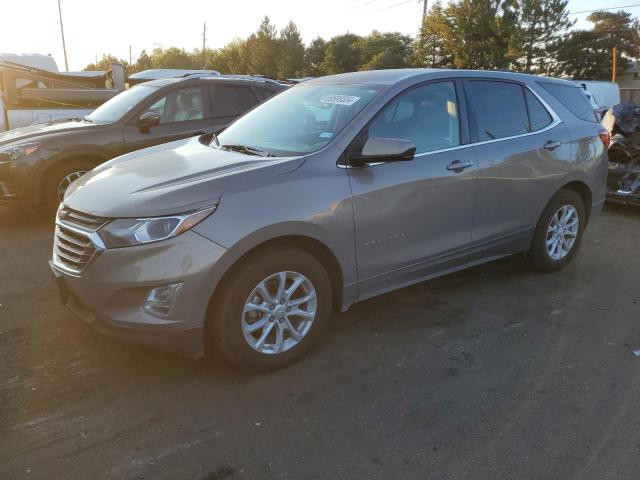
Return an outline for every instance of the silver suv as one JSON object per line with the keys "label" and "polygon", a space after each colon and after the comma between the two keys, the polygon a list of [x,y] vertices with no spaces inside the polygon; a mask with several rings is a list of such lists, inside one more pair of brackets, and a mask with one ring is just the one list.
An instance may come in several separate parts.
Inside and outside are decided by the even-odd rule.
{"label": "silver suv", "polygon": [[601,209],[605,196],[607,135],[600,126],[581,88],[572,82],[501,72],[408,69],[350,73],[305,81],[251,110],[220,134],[197,137],[140,150],[105,163],[72,184],[58,212],[52,266],[63,303],[102,332],[167,346],[198,355],[217,348],[229,361],[249,370],[266,370],[284,366],[305,353],[327,327],[333,310],[347,310],[353,303],[430,278],[524,251],[531,266],[546,273],[564,268],[575,255],[588,220]]}

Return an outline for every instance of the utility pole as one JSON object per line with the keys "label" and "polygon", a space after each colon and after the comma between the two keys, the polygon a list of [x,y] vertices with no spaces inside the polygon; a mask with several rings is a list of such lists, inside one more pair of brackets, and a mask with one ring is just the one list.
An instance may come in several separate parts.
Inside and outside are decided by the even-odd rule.
{"label": "utility pole", "polygon": [[65,65],[65,70],[69,72],[67,56],[65,39],[64,34],[63,24],[61,8],[60,0],[58,0],[59,14],[60,25],[62,41],[64,57]]}
{"label": "utility pole", "polygon": [[612,56],[613,54],[612,61],[612,82],[616,82],[616,77],[617,57],[617,50],[615,46],[614,46],[612,50]]}
{"label": "utility pole", "polygon": [[133,64],[132,63],[132,47],[130,44],[129,49],[129,65]]}
{"label": "utility pole", "polygon": [[423,39],[424,35],[423,31],[424,27],[424,23],[427,15],[428,9],[428,0],[418,0],[418,1],[423,3],[423,8],[422,21],[420,29],[420,36],[421,40]]}
{"label": "utility pole", "polygon": [[203,30],[202,43],[203,68],[205,67],[206,61],[206,22],[204,22]]}

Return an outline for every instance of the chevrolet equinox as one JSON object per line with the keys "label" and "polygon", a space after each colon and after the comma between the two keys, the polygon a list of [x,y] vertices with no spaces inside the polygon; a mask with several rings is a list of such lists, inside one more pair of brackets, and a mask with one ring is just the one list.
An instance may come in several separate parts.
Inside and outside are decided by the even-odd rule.
{"label": "chevrolet equinox", "polygon": [[587,222],[603,205],[607,172],[606,149],[607,139],[581,87],[568,81],[503,72],[409,69],[348,73],[306,81],[270,99],[235,121],[222,132],[173,142],[130,153],[99,166],[70,185],[57,214],[52,266],[61,299],[68,308],[103,333],[157,344],[198,355],[216,349],[241,368],[260,371],[282,367],[306,353],[329,324],[332,309],[345,311],[354,303],[414,283],[523,251],[531,267],[547,273],[565,267],[577,252]]}

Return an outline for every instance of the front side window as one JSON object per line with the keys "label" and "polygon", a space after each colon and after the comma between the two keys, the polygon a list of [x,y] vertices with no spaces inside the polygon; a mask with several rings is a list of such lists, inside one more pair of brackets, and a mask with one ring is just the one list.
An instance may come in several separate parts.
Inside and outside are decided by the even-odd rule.
{"label": "front side window", "polygon": [[131,88],[113,97],[85,117],[90,121],[97,123],[113,123],[120,120],[130,111],[137,106],[140,102],[156,92],[158,88],[144,85],[140,85]]}
{"label": "front side window", "polygon": [[204,119],[203,104],[204,106],[202,90],[199,86],[190,88],[173,91],[154,102],[147,110],[160,114],[160,124],[165,124]]}
{"label": "front side window", "polygon": [[312,153],[327,145],[383,88],[375,85],[347,85],[309,84],[305,83],[290,88],[261,104],[236,121],[220,134],[217,139],[220,145],[241,145],[262,151],[277,156],[294,156]]}
{"label": "front side window", "polygon": [[519,84],[505,82],[484,80],[470,80],[465,83],[465,90],[472,115],[475,141],[485,141],[509,137],[529,133],[529,122],[523,89]]}
{"label": "front side window", "polygon": [[455,86],[453,82],[440,82],[425,85],[412,89],[401,95],[387,106],[368,128],[368,138],[394,138],[408,140],[416,145],[416,154],[460,146],[460,133],[458,107]]}

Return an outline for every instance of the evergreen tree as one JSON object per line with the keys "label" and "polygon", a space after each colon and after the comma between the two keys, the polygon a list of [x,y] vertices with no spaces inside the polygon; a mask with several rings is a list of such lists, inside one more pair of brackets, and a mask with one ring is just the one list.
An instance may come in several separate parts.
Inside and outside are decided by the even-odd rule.
{"label": "evergreen tree", "polygon": [[305,48],[300,33],[294,23],[290,21],[288,25],[281,31],[279,40],[280,46],[280,57],[279,61],[278,74],[280,78],[290,78],[303,75],[305,63],[304,64]]}
{"label": "evergreen tree", "polygon": [[304,58],[305,66],[305,75],[310,76],[321,76],[325,72],[321,69],[323,64],[327,47],[327,42],[320,37],[316,37],[305,50]]}
{"label": "evergreen tree", "polygon": [[569,19],[567,7],[568,0],[520,0],[518,3],[519,27],[511,45],[512,50],[519,59],[521,69],[528,74],[535,71],[544,72],[549,49],[575,22]]}

